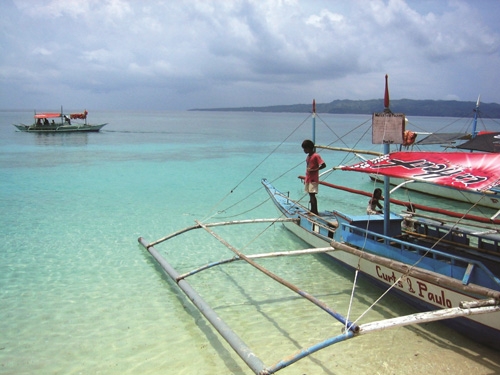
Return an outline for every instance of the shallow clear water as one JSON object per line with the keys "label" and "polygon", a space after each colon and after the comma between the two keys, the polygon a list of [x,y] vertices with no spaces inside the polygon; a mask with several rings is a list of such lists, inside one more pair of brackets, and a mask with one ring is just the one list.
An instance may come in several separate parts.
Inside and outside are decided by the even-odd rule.
{"label": "shallow clear water", "polygon": [[[277,216],[259,181],[265,176],[296,199],[302,196],[302,186],[296,177],[304,172],[304,156],[299,144],[311,134],[308,114],[219,113],[205,112],[105,112],[89,113],[93,123],[110,123],[98,134],[32,134],[17,132],[11,124],[30,121],[30,112],[0,112],[0,230],[2,241],[0,256],[0,374],[248,374],[252,373],[136,241],[141,236],[152,241],[193,224],[195,220],[218,221]],[[267,365],[340,332],[341,326],[316,307],[241,262],[207,270],[188,280]],[[490,374],[500,372],[498,353],[467,340],[438,323],[415,327],[401,328],[351,340],[328,348],[279,372],[285,374],[398,374],[419,373]],[[259,263],[346,314],[354,275],[319,255],[260,260]],[[233,257],[231,253],[206,233],[196,230],[156,247],[181,273],[211,261]],[[279,226],[260,225],[237,227],[221,227],[215,230],[246,254],[304,248],[304,244]],[[325,116],[317,118],[317,140],[332,139],[346,134],[345,142],[350,145],[366,130],[354,127],[369,120],[369,116]],[[389,295],[362,320],[369,321],[414,311]],[[357,318],[381,292],[362,280],[357,287],[351,314]],[[320,209],[337,205],[363,212],[367,203],[340,193],[330,197],[322,190],[318,196]],[[362,176],[350,177],[336,171],[332,180],[372,190],[371,182]],[[438,127],[450,120],[417,118],[420,124]],[[340,152],[324,158],[330,166],[346,161]],[[359,148],[372,147],[365,141]]]}

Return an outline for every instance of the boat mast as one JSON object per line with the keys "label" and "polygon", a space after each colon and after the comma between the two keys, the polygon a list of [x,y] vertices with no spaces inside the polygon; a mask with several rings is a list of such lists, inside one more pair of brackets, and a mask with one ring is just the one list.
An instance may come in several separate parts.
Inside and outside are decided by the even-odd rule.
{"label": "boat mast", "polygon": [[473,122],[472,133],[471,138],[474,139],[477,135],[477,118],[479,110],[480,99],[480,95],[479,95],[477,100],[476,105],[474,112],[474,118]]}
{"label": "boat mast", "polygon": [[[384,200],[384,233],[386,236],[389,232],[390,205],[390,179],[388,176],[384,176],[384,194],[383,192]],[[390,105],[388,83],[388,76],[386,73],[385,78],[384,108],[384,112],[391,113],[389,106]],[[384,142],[383,151],[385,155],[389,154],[390,150],[390,146],[388,142]]]}
{"label": "boat mast", "polygon": [[313,99],[312,108],[312,141],[315,145],[316,129],[316,106],[315,99]]}

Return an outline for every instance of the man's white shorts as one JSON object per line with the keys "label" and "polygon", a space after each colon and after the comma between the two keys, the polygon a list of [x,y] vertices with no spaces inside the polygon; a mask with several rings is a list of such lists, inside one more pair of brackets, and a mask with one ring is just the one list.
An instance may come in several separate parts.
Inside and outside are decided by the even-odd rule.
{"label": "man's white shorts", "polygon": [[318,183],[316,182],[311,182],[309,183],[305,183],[305,192],[308,193],[318,193]]}

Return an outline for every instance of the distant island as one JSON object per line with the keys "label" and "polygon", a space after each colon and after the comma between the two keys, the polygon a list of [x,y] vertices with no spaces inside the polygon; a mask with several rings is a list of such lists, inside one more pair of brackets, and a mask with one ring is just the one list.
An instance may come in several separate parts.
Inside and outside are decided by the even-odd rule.
{"label": "distant island", "polygon": [[[390,108],[392,112],[413,116],[452,117],[466,117],[471,115],[475,109],[476,102],[435,100],[420,100],[401,99],[397,100],[391,100]],[[384,109],[383,99],[375,99],[371,100],[335,100],[329,103],[316,103],[316,113],[342,114],[371,114],[375,112],[380,112]],[[308,113],[312,112],[312,104],[297,104],[293,105],[279,105],[259,107],[219,108],[192,109],[189,111],[230,111],[253,112],[275,112]],[[500,104],[494,103],[480,103],[479,110],[483,117],[492,118],[500,118]]]}

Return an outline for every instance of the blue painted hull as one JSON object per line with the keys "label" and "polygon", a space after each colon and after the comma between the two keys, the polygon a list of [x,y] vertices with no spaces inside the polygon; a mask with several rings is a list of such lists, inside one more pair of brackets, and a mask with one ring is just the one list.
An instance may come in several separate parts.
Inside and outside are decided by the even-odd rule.
{"label": "blue painted hull", "polygon": [[[451,254],[446,246],[432,248],[419,241],[417,236],[411,241],[405,237],[401,229],[402,217],[391,213],[387,227],[388,232],[384,236],[384,219],[378,215],[352,217],[338,211],[324,212],[317,216],[310,214],[307,209],[289,199],[271,185],[267,180],[263,180],[263,184],[280,212],[287,218],[297,218],[299,222],[289,222],[284,224],[289,230],[313,247],[333,246],[335,250],[327,254],[348,269],[357,269],[373,283],[385,289],[394,284],[391,291],[403,300],[423,312],[460,306],[461,302],[482,300],[492,297],[498,302],[500,298],[500,280],[490,269],[477,259]],[[500,312],[444,320],[447,324],[459,332],[481,343],[500,350]],[[500,241],[499,236],[489,236],[485,242],[490,247],[498,248]],[[472,232],[459,235],[460,240],[469,239],[482,243]],[[415,227],[416,231],[428,231],[435,230],[427,222]],[[341,247],[345,245],[349,248],[345,252]],[[413,273],[405,273],[411,267]],[[418,267],[413,266],[418,262]]]}

